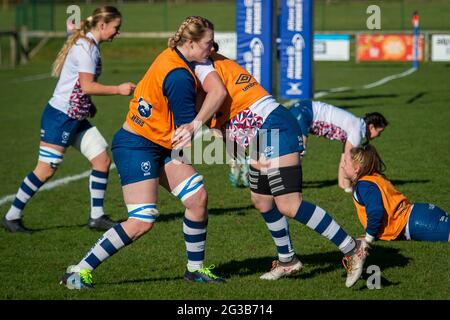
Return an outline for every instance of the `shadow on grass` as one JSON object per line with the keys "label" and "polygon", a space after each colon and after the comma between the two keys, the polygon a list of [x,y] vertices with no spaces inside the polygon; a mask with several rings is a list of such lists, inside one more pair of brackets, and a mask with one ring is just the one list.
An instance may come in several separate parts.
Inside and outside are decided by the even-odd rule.
{"label": "shadow on grass", "polygon": [[[327,187],[336,186],[338,185],[338,180],[336,179],[327,179],[329,180],[309,181],[303,181],[303,188],[323,188]],[[393,185],[417,184],[421,183],[421,184],[430,182],[430,180],[426,179],[401,180],[400,180],[392,179],[394,180],[389,180],[391,181]]]}
{"label": "shadow on grass", "polygon": [[368,94],[366,95],[362,95],[348,96],[334,97],[329,99],[336,100],[342,100],[347,101],[356,100],[367,99],[386,98],[396,98],[400,95],[396,94]]}
{"label": "shadow on grass", "polygon": [[[342,255],[339,251],[329,251],[325,252],[303,255],[299,255],[299,259],[301,260],[305,267],[298,275],[292,278],[305,279],[312,278],[324,273],[340,270],[345,271],[341,263]],[[382,247],[378,246],[373,246],[367,259],[362,277],[366,280],[371,274],[366,274],[366,268],[371,265],[379,266],[381,273],[381,285],[385,287],[400,284],[400,282],[393,282],[383,277],[383,271],[390,268],[403,267],[409,264],[410,258],[406,257],[401,254],[399,249]],[[234,260],[218,266],[217,273],[227,278],[235,275],[244,276],[257,274],[258,275],[262,274],[268,271],[271,265],[272,257],[261,257],[259,258],[251,258],[240,261]],[[342,276],[345,277],[345,272]]]}
{"label": "shadow on grass", "polygon": [[333,186],[337,186],[338,182],[338,180],[336,179],[328,179],[330,180],[311,181],[303,181],[303,188],[321,188]]}
{"label": "shadow on grass", "polygon": [[398,180],[394,179],[389,181],[391,181],[391,182],[394,186],[397,185],[412,184],[417,183],[415,184],[424,183],[428,183],[432,180],[427,179],[423,179],[405,180]]}
{"label": "shadow on grass", "polygon": [[61,229],[69,229],[76,228],[85,227],[88,225],[86,224],[74,224],[72,225],[60,225],[48,227],[38,228],[29,228],[28,224],[27,227],[28,228],[32,231],[32,233],[44,232],[42,231]]}
{"label": "shadow on grass", "polygon": [[[210,208],[208,211],[210,215],[220,215],[230,213],[234,215],[246,215],[250,209],[255,209],[251,204],[247,206],[226,208]],[[86,227],[87,229],[87,224],[76,224],[74,225],[60,225],[48,227],[31,229],[33,233],[47,231],[49,230],[77,228]],[[178,212],[176,213],[172,213],[162,214],[158,217],[157,222],[166,222],[175,220],[179,219],[180,221],[184,216],[184,212]],[[118,223],[126,221],[126,219],[118,219]],[[94,230],[92,231],[105,232],[98,230]]]}
{"label": "shadow on grass", "polygon": [[[234,215],[246,215],[250,209],[254,209],[253,205],[249,205],[247,206],[238,207],[222,208],[209,208],[208,211],[208,215],[221,215],[231,213]],[[159,216],[157,220],[159,222],[165,222],[174,220],[181,219],[184,217],[184,212],[179,212],[175,213],[171,213],[165,214],[164,213]]]}
{"label": "shadow on grass", "polygon": [[172,277],[155,277],[149,278],[151,277],[145,278],[134,279],[130,279],[119,281],[107,281],[100,283],[103,285],[113,285],[130,284],[134,284],[150,282],[157,282],[162,281],[160,282],[173,281],[178,281],[183,279],[183,276],[176,276]]}
{"label": "shadow on grass", "polygon": [[407,104],[411,104],[415,102],[417,100],[421,98],[426,94],[428,93],[426,92],[421,92],[417,94],[411,98],[406,101]]}

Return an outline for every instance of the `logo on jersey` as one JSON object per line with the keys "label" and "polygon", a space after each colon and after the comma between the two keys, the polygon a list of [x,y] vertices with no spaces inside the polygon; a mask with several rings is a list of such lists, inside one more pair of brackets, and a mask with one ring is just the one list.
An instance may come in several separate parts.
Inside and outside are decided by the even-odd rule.
{"label": "logo on jersey", "polygon": [[242,84],[250,82],[250,81],[252,77],[250,75],[246,74],[240,74],[235,84]]}
{"label": "logo on jersey", "polygon": [[146,176],[150,175],[150,171],[151,167],[150,161],[146,161],[141,163],[141,169],[144,173],[144,176]]}
{"label": "logo on jersey", "polygon": [[62,143],[67,143],[70,136],[70,132],[63,131],[61,138],[62,138]]}
{"label": "logo on jersey", "polygon": [[274,147],[272,146],[266,146],[264,150],[264,154],[266,158],[268,158],[272,156],[273,154]]}
{"label": "logo on jersey", "polygon": [[152,108],[151,104],[147,103],[141,96],[138,101],[139,104],[138,105],[137,109],[141,117],[145,118],[149,118],[151,116],[152,112],[151,110]]}

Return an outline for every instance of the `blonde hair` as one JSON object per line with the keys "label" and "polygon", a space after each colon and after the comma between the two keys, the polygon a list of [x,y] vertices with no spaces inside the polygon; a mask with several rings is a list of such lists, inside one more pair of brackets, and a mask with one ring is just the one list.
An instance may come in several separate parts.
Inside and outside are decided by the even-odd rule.
{"label": "blonde hair", "polygon": [[53,64],[52,72],[52,76],[59,77],[65,61],[69,51],[74,44],[81,38],[85,39],[93,44],[92,40],[86,36],[89,31],[96,27],[99,22],[102,21],[108,23],[112,21],[117,18],[121,18],[121,14],[116,7],[108,6],[103,6],[94,10],[91,16],[82,21],[81,20],[80,29],[73,32],[69,37],[58,54]]}
{"label": "blonde hair", "polygon": [[207,29],[214,30],[214,26],[212,22],[205,18],[198,16],[189,16],[182,23],[177,31],[173,36],[168,39],[168,47],[172,48],[183,45],[187,40],[191,40],[197,42],[202,38],[204,34]]}
{"label": "blonde hair", "polygon": [[384,177],[386,176],[382,173],[385,171],[386,167],[374,146],[368,144],[359,147],[355,147],[351,149],[351,160],[360,164],[361,170],[357,173],[356,178],[351,182],[354,184],[362,177],[368,175],[372,175],[376,173],[381,175]]}

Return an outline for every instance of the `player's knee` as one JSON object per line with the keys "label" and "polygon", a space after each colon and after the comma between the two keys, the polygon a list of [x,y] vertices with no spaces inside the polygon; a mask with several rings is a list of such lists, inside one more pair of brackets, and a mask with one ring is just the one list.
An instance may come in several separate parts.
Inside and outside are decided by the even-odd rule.
{"label": "player's knee", "polygon": [[127,222],[128,226],[127,230],[131,233],[127,235],[134,241],[135,240],[136,240],[143,235],[151,230],[154,224],[153,222],[146,222],[135,219],[130,217]]}
{"label": "player's knee", "polygon": [[38,163],[38,167],[42,168],[42,174],[46,175],[49,174],[51,175],[48,177],[51,177],[59,166],[63,161],[64,153],[52,147],[46,146],[41,145],[39,151]]}
{"label": "player's knee", "polygon": [[282,202],[277,202],[277,207],[281,214],[282,214],[288,217],[293,218],[296,216],[300,203],[296,202],[292,202],[292,203],[285,201],[280,201]]}
{"label": "player's knee", "polygon": [[207,190],[203,187],[201,187],[195,194],[183,201],[184,206],[189,209],[194,210],[200,210],[207,207],[208,197]]}
{"label": "player's knee", "polygon": [[104,172],[108,171],[111,164],[111,159],[107,153],[106,151],[105,151],[93,159],[91,161],[92,166],[97,170]]}
{"label": "player's knee", "polygon": [[186,207],[195,206],[199,207],[206,206],[207,200],[207,194],[203,184],[203,176],[197,173],[184,180],[177,186],[172,190],[172,194],[179,198],[183,203]]}
{"label": "player's knee", "polygon": [[73,146],[81,152],[89,161],[93,162],[93,160],[100,156],[104,154],[109,160],[109,156],[105,152],[108,147],[108,145],[105,139],[96,127],[92,127],[80,134],[74,142]]}
{"label": "player's knee", "polygon": [[159,211],[158,211],[155,203],[143,203],[139,204],[128,204],[127,207],[129,217],[128,222],[130,224],[132,232],[131,238],[136,239],[142,235],[150,231],[154,223],[159,215]]}
{"label": "player's knee", "polygon": [[56,169],[51,167],[49,164],[41,162],[38,162],[38,164],[35,169],[34,171],[33,171],[40,181],[45,182],[47,181],[55,174],[56,170]]}
{"label": "player's knee", "polygon": [[262,212],[266,212],[270,210],[273,206],[273,205],[272,201],[267,201],[264,197],[254,193],[252,193],[251,198],[251,200],[254,206],[258,211]]}

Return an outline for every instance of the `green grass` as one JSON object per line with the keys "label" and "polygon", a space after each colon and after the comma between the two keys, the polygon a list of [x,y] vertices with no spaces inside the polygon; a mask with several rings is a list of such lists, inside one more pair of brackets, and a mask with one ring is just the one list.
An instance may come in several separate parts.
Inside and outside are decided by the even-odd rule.
{"label": "green grass", "polygon": [[[96,290],[87,292],[72,292],[57,284],[67,265],[78,262],[102,233],[88,230],[86,225],[89,209],[87,178],[36,195],[25,209],[26,225],[39,231],[32,235],[10,234],[0,229],[0,299],[265,299],[377,299],[388,300],[411,299],[450,299],[449,244],[417,242],[376,242],[366,265],[379,265],[382,273],[382,290],[369,290],[362,279],[351,290],[344,287],[345,272],[340,262],[341,255],[335,246],[297,222],[290,223],[294,247],[305,267],[298,277],[274,282],[260,281],[259,275],[268,270],[276,254],[271,237],[263,221],[250,202],[248,189],[231,189],[227,180],[228,167],[224,165],[197,165],[197,169],[204,177],[209,196],[209,219],[206,265],[215,264],[217,272],[229,281],[221,287],[187,283],[182,278],[186,262],[182,226],[183,208],[178,201],[161,189],[158,207],[161,213],[159,221],[151,232],[104,263],[95,272]],[[382,137],[373,141],[388,166],[387,175],[412,202],[431,202],[448,211],[450,207],[448,172],[450,168],[450,132],[448,128],[450,95],[449,64],[426,62],[412,75],[369,90],[358,90],[326,96],[320,100],[345,108],[359,117],[370,111],[381,111],[391,123]],[[48,74],[54,58],[63,40],[51,40],[27,66],[0,71],[0,179],[0,198],[16,192],[22,180],[35,166],[39,141],[40,117],[56,83],[56,79],[46,78],[24,82],[25,77]],[[308,153],[303,164],[304,198],[325,208],[353,236],[364,232],[357,219],[351,198],[336,186],[337,169],[341,148],[339,143],[311,136]],[[139,80],[155,57],[165,46],[165,40],[131,40],[118,38],[112,43],[102,45],[103,73],[100,82],[110,84]],[[351,62],[319,62],[314,65],[316,91],[345,86],[358,87],[410,68],[410,63],[357,63]],[[110,143],[113,135],[122,124],[128,109],[129,97],[94,97],[99,112],[92,121]],[[199,3],[192,11],[172,10],[169,27],[174,30],[181,17],[192,13],[211,15],[219,31],[234,29],[234,6]],[[352,6],[345,7],[336,1],[330,1],[337,16],[327,20],[326,29],[362,29],[364,13],[368,2],[352,2]],[[146,12],[143,5],[123,6],[125,31],[163,31],[162,8],[155,5],[147,18],[132,22],[131,17]],[[423,1],[407,1],[407,7],[416,3],[423,16],[423,28],[450,29],[449,21],[441,18],[447,10],[448,2],[433,0],[441,6],[425,6]],[[116,170],[111,172],[105,203],[106,211],[116,219],[125,219],[127,215]],[[89,170],[89,163],[75,151],[70,148],[54,179],[65,177]],[[386,17],[383,27],[397,29],[399,21]],[[0,205],[0,216],[8,210],[9,204]],[[0,27],[4,21],[5,12],[0,10]],[[393,3],[385,1],[381,5],[399,5],[398,1]],[[346,21],[339,19],[341,15],[354,18]],[[320,31],[320,16],[315,24]]]}
{"label": "green grass", "polygon": [[[230,188],[226,178],[228,167],[224,165],[200,165],[196,167],[204,177],[209,196],[210,221],[208,231],[207,264],[215,264],[217,272],[227,278],[228,283],[219,287],[186,283],[182,278],[185,265],[185,248],[181,230],[183,209],[179,202],[162,189],[158,207],[162,214],[155,228],[140,240],[120,252],[95,271],[96,291],[72,292],[57,284],[66,266],[78,262],[101,234],[87,229],[85,225],[89,212],[87,178],[52,190],[38,193],[25,210],[25,220],[28,226],[40,230],[33,235],[10,234],[0,230],[0,299],[387,299],[449,299],[449,244],[410,242],[376,242],[366,265],[379,265],[382,272],[382,290],[368,290],[363,279],[352,290],[344,287],[345,272],[340,263],[341,254],[330,242],[294,221],[290,223],[293,243],[306,269],[296,278],[267,283],[258,279],[259,275],[268,269],[276,253],[270,235],[258,213],[251,205],[248,190]],[[450,155],[448,121],[450,114],[448,107],[450,99],[448,73],[450,63],[423,63],[418,73],[370,90],[360,90],[328,96],[321,100],[346,108],[358,116],[370,111],[380,111],[389,119],[390,125],[382,137],[374,142],[388,167],[387,174],[411,201],[435,203],[448,211],[450,204],[448,176]],[[49,78],[34,81],[16,82],[26,76],[48,73],[51,59],[62,43],[56,40],[49,43],[32,62],[15,70],[5,70],[0,73],[0,116],[2,120],[0,144],[0,196],[15,193],[22,179],[35,165],[39,138],[40,116],[57,80]],[[351,199],[336,187],[337,168],[341,147],[339,143],[312,137],[304,164],[304,197],[326,209],[352,235],[362,234]],[[114,43],[103,45],[104,72],[100,81],[107,83],[139,80],[152,60],[164,45],[164,41],[117,39]],[[339,86],[359,86],[407,69],[410,64],[388,63],[321,62],[315,64],[315,86],[318,91]],[[93,121],[109,141],[122,123],[128,108],[128,97],[95,97],[99,112]],[[112,171],[106,198],[106,209],[115,219],[126,219],[126,212],[116,171]],[[88,162],[74,150],[69,150],[55,179],[79,173],[89,169]],[[6,212],[8,204],[0,205],[0,212]]]}

